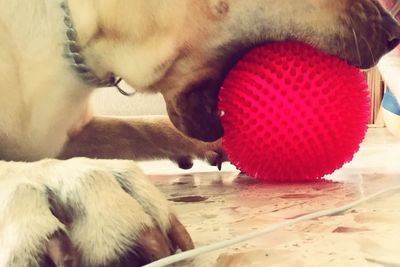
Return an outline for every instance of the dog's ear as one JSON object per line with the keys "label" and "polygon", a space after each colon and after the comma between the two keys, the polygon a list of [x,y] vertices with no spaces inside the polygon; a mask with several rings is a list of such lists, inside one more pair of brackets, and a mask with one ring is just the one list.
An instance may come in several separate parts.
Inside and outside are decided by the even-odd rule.
{"label": "dog's ear", "polygon": [[199,80],[188,85],[182,90],[172,96],[164,96],[167,106],[167,110],[171,120],[178,129],[187,135],[191,137],[205,141],[214,141],[223,136],[223,132],[218,113],[217,103],[220,84],[212,79]]}

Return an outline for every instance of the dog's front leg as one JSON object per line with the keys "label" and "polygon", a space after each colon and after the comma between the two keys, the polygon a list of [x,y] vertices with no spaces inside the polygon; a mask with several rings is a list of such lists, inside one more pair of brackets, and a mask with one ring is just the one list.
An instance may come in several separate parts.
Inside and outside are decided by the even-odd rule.
{"label": "dog's front leg", "polygon": [[192,167],[192,160],[196,158],[208,161],[211,165],[220,166],[223,161],[226,160],[220,141],[209,143],[196,140],[185,136],[174,127],[167,116],[157,116],[153,117],[137,117],[125,118],[95,117],[79,132],[71,137],[60,156],[63,159],[75,157],[83,157],[109,159],[125,159],[140,160],[163,159],[169,159],[175,162],[182,168],[186,169]]}

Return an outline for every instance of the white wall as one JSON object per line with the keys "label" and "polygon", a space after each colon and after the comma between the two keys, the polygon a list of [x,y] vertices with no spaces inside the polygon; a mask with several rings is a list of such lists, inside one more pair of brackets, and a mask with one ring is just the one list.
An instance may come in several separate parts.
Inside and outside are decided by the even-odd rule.
{"label": "white wall", "polygon": [[[125,96],[118,92],[117,88],[101,88],[96,90],[92,98],[92,104],[95,114],[102,115],[117,115],[121,116],[128,115],[159,115],[166,114],[165,102],[160,94],[153,95],[143,94],[136,94],[130,97]],[[133,90],[123,84],[122,87],[128,91]]]}

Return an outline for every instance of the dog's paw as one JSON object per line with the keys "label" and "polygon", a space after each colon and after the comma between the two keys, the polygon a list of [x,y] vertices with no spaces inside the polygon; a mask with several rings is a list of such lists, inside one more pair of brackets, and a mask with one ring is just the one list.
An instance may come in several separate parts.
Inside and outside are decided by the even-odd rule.
{"label": "dog's paw", "polygon": [[222,163],[228,160],[224,150],[222,146],[222,141],[221,139],[214,142],[204,142],[196,140],[192,140],[192,146],[188,150],[186,155],[182,155],[177,157],[173,160],[177,163],[180,168],[185,169],[190,169],[193,165],[193,159],[199,159],[203,160],[207,162],[212,166],[216,166],[221,171]]}
{"label": "dog's paw", "polygon": [[[71,267],[76,266],[74,249],[71,242],[66,232],[66,228],[52,213],[49,204],[45,186],[37,180],[34,172],[30,173],[31,167],[15,163],[6,163],[1,165],[1,169],[0,176],[0,267],[41,266],[48,266],[48,263],[53,262],[58,266],[62,266]],[[31,179],[26,179],[28,173],[32,174]]]}
{"label": "dog's paw", "polygon": [[51,260],[58,266],[139,266],[172,254],[179,248],[185,250],[193,248],[193,243],[185,229],[172,212],[170,206],[161,194],[131,161],[92,160],[82,158],[65,161],[50,160],[40,163],[24,174],[27,181],[36,180],[34,192],[25,186],[17,185],[21,189],[15,190],[7,185],[3,188],[11,192],[1,203],[3,219],[0,225],[0,266],[45,266],[45,262]]}

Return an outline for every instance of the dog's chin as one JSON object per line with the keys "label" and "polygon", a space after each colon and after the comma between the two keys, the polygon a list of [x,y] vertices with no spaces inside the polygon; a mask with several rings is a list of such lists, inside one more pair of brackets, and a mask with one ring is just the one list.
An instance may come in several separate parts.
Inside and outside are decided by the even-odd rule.
{"label": "dog's chin", "polygon": [[190,137],[193,138],[203,141],[207,142],[211,142],[215,141],[219,139],[223,136],[223,129],[219,122],[218,124],[212,122],[208,123],[206,121],[203,125],[207,125],[203,128],[200,124],[192,124],[192,125],[188,127],[184,127],[184,133]]}
{"label": "dog's chin", "polygon": [[200,116],[195,116],[191,117],[187,116],[183,117],[177,116],[177,114],[169,113],[169,117],[176,128],[184,134],[192,138],[207,142],[212,142],[217,140],[221,138],[224,133],[220,120],[217,116]]}

